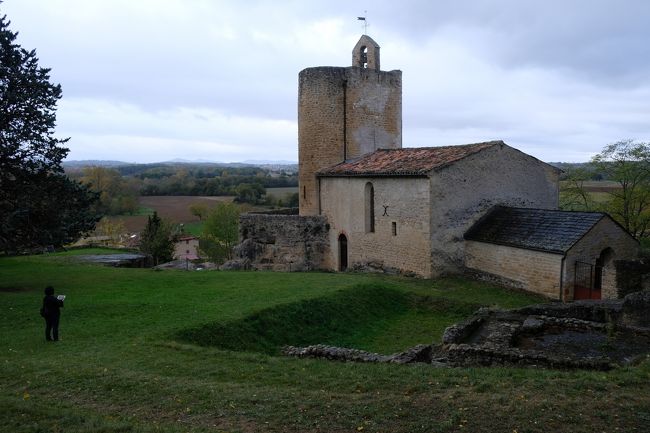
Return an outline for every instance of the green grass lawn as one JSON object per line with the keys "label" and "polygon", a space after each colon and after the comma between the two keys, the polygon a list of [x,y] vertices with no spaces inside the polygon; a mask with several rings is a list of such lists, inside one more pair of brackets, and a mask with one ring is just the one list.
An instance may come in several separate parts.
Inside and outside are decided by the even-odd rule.
{"label": "green grass lawn", "polygon": [[183,232],[195,236],[201,236],[203,233],[203,226],[204,222],[202,221],[196,221],[192,222],[186,223],[183,226]]}
{"label": "green grass lawn", "polygon": [[[76,263],[74,256],[88,251],[0,259],[0,405],[0,432],[288,432],[308,431],[339,432],[615,432],[646,431],[650,421],[650,363],[604,373],[502,368],[437,369],[424,365],[403,366],[345,363],[287,358],[277,355],[277,344],[308,343],[314,338],[388,354],[417,344],[438,341],[443,328],[469,314],[479,305],[518,306],[538,302],[539,298],[457,278],[431,281],[361,274],[155,271],[144,269],[121,269]],[[50,284],[67,296],[58,343],[44,342],[42,320],[38,314],[44,286]],[[203,330],[208,337],[197,337],[196,330]],[[219,336],[229,333],[230,338],[219,340]]]}

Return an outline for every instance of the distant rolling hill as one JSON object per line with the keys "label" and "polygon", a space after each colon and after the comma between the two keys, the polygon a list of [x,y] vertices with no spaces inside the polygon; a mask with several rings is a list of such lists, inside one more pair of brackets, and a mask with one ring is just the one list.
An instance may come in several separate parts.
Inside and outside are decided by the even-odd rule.
{"label": "distant rolling hill", "polygon": [[209,166],[232,167],[260,167],[270,169],[274,169],[297,170],[298,163],[289,161],[270,161],[264,160],[256,161],[232,162],[226,163],[222,162],[198,161],[177,159],[173,160],[154,163],[140,163],[109,160],[72,160],[63,162],[63,167],[69,169],[78,169],[86,167],[99,167],[114,168],[128,166],[147,166],[172,165],[195,166]]}

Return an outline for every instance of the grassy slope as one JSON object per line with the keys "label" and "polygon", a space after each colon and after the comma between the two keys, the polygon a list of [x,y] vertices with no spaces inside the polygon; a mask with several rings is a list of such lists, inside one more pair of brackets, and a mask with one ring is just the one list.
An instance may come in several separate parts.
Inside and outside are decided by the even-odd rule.
{"label": "grassy slope", "polygon": [[[292,359],[247,352],[234,352],[173,341],[180,330],[215,322],[239,321],[263,309],[334,294],[337,290],[378,283],[395,290],[415,293],[458,306],[465,302],[514,306],[535,301],[530,297],[460,280],[423,281],[365,275],[197,272],[192,273],[110,268],[74,264],[68,254],[45,257],[0,258],[0,301],[3,308],[0,323],[0,432],[64,431],[69,432],[334,431],[496,431],[541,432],[644,431],[650,421],[650,365],[604,373],[547,371],[528,369],[436,369],[425,366],[368,365]],[[439,309],[426,307],[395,314],[371,330],[347,336],[351,344],[384,353],[437,338],[442,327],[464,314],[464,308],[442,314]],[[42,336],[42,320],[38,316],[42,287],[49,283],[68,296],[62,318],[62,342],[46,345]]]}

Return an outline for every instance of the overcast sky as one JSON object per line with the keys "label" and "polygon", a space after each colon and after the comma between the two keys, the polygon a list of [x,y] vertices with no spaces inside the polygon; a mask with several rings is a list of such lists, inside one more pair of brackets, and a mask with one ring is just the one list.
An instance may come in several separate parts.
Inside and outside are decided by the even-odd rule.
{"label": "overcast sky", "polygon": [[297,78],[300,70],[315,66],[351,66],[351,50],[364,30],[358,17],[367,9],[368,33],[381,47],[382,70],[403,70],[403,147],[439,146],[501,139],[514,147],[546,161],[586,161],[608,143],[627,138],[650,142],[650,0],[516,0],[328,1],[102,0],[5,0],[0,9],[12,22],[11,29],[19,32],[18,42],[26,49],[36,49],[42,67],[52,67],[51,78],[63,86],[63,97],[59,103],[57,137],[70,137],[68,160],[107,159],[135,162],[154,162],[177,158],[228,162],[248,160],[297,160]]}

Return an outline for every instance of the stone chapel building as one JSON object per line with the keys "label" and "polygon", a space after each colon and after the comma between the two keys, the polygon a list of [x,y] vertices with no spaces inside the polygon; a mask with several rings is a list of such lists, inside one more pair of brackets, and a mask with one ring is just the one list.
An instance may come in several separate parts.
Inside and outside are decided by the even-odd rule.
{"label": "stone chapel building", "polygon": [[506,284],[534,291],[556,299],[616,297],[615,260],[636,257],[638,243],[607,215],[600,213],[563,212],[558,210],[560,170],[499,141],[440,147],[402,148],[402,75],[400,70],[380,71],[380,46],[365,34],[352,50],[352,67],[317,67],[304,69],[299,75],[298,117],[299,131],[299,214],[246,214],[241,217],[239,256],[250,260],[252,268],[288,271],[318,269],[341,271],[352,269],[403,273],[427,278],[470,271]]}

